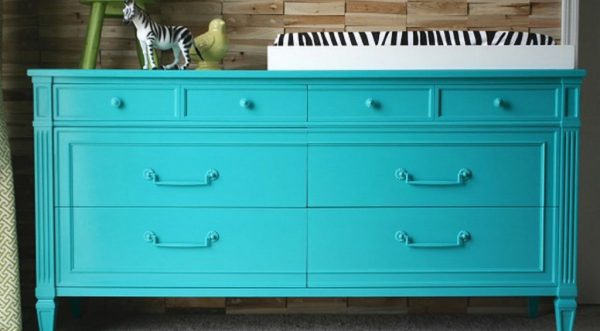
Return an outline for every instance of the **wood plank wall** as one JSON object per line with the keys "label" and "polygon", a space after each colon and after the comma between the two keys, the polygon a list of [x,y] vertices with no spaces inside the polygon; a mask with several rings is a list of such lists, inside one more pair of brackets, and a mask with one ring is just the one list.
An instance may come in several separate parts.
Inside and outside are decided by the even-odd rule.
{"label": "wood plank wall", "polygon": [[[224,63],[226,69],[266,68],[266,45],[270,44],[278,33],[298,31],[414,30],[431,29],[494,29],[542,32],[560,40],[560,22],[561,0],[254,0],[164,0],[148,9],[151,15],[161,22],[189,26],[195,34],[204,32],[210,19],[221,17],[227,22],[231,46]],[[25,72],[27,68],[76,68],[78,64],[90,8],[74,0],[3,0],[2,83],[15,171],[23,294],[23,303],[28,310],[32,310],[34,303],[34,247],[32,109],[31,83]],[[99,303],[98,307],[114,306],[123,309],[161,312],[172,309],[216,309],[230,313],[271,312],[449,312],[525,311],[525,302],[520,299],[386,299],[279,299],[170,299],[136,300],[129,299],[91,300]],[[98,63],[100,68],[137,68],[133,27],[122,25],[120,19],[105,19]]]}

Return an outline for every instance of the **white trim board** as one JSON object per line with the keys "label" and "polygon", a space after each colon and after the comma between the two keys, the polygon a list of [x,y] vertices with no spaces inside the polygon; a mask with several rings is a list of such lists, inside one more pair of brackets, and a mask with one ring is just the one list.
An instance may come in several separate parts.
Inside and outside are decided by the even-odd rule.
{"label": "white trim board", "polygon": [[350,47],[332,46],[328,47],[316,46],[268,46],[268,70],[391,70],[446,69],[573,69],[575,64],[574,46],[568,45],[557,45],[555,46],[397,46],[354,46]]}
{"label": "white trim board", "polygon": [[575,59],[576,65],[577,61],[578,43],[579,25],[579,0],[562,0],[561,30],[561,44],[566,45],[570,45],[574,46]]}

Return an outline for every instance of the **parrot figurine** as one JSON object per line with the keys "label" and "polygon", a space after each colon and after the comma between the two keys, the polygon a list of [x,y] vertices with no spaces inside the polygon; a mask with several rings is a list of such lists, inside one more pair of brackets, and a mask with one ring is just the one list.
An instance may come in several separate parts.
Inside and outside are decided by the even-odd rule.
{"label": "parrot figurine", "polygon": [[227,35],[225,22],[221,19],[213,19],[209,24],[209,30],[193,39],[193,48],[190,53],[192,59],[198,63],[197,70],[218,70],[222,69],[220,62],[224,57],[227,52],[229,47],[229,43]]}

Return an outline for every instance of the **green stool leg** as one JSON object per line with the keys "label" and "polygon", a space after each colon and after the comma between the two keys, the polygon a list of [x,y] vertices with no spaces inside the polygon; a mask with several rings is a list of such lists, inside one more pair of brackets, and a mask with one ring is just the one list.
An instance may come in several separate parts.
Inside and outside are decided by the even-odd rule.
{"label": "green stool leg", "polygon": [[96,65],[98,51],[104,16],[106,8],[106,2],[94,2],[92,5],[90,17],[87,29],[85,45],[81,61],[81,68],[86,69],[94,69]]}

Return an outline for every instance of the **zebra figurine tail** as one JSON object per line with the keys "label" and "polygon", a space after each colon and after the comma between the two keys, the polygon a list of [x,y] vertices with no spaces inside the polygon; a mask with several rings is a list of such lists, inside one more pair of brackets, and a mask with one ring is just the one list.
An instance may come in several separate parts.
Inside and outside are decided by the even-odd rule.
{"label": "zebra figurine tail", "polygon": [[[134,0],[124,0],[125,6],[123,10],[123,24],[134,23],[137,37],[144,56],[144,64],[143,69],[148,69],[149,67],[153,70],[158,69],[158,65],[154,60],[154,49],[165,50],[171,49],[173,52],[174,61],[167,65],[162,66],[162,69],[177,69],[184,70],[189,66],[190,60],[190,49],[192,45],[193,37],[189,28],[182,26],[169,26],[160,24],[153,21],[147,13],[135,4]],[[180,65],[180,55],[183,54],[184,60],[184,64]]]}

